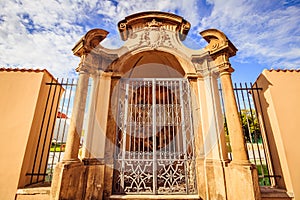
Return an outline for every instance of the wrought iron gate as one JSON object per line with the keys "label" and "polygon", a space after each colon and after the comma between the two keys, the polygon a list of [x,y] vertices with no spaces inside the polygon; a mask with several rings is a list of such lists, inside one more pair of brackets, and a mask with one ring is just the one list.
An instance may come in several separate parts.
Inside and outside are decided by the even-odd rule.
{"label": "wrought iron gate", "polygon": [[121,79],[119,83],[117,125],[117,133],[115,157],[114,188],[114,193],[133,194],[196,194],[195,165],[194,138],[190,98],[190,93],[189,82],[185,79]]}

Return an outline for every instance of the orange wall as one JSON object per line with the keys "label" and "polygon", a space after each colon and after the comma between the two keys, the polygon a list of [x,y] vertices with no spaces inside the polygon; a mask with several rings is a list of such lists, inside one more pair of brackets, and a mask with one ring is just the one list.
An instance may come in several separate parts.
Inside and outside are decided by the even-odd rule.
{"label": "orange wall", "polygon": [[[50,74],[42,70],[34,71],[16,70],[12,71],[4,70],[0,70],[0,91],[1,95],[0,102],[0,133],[1,137],[0,144],[1,148],[0,155],[0,199],[14,199],[17,188],[26,186],[24,185],[28,183],[28,177],[25,176],[31,166],[35,151],[37,138],[39,133],[42,115],[44,113],[46,88],[45,82],[50,82],[52,78]],[[55,112],[52,113],[55,117]],[[50,137],[46,140],[49,141]]]}
{"label": "orange wall", "polygon": [[290,193],[294,193],[295,199],[300,198],[300,169],[299,171],[300,161],[299,157],[300,147],[299,143],[300,139],[300,105],[299,107],[300,99],[300,72],[295,70],[264,70],[257,80],[258,87],[262,87],[263,89],[260,93],[260,97],[263,107],[261,114],[263,113],[266,127],[266,132],[269,140],[272,157],[274,164],[275,172],[283,176],[284,183],[279,181],[279,186],[285,188]]}

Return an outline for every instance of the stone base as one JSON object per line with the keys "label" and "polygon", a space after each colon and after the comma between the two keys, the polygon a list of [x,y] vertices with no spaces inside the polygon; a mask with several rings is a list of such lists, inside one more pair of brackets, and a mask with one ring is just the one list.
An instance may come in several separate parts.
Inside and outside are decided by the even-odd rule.
{"label": "stone base", "polygon": [[243,199],[252,200],[260,200],[260,188],[258,182],[258,175],[255,166],[249,163],[233,163],[228,161],[212,160],[202,160],[198,159],[196,167],[197,167],[197,179],[198,195],[203,199],[226,200],[239,200]]}
{"label": "stone base", "polygon": [[86,177],[85,181],[86,183],[85,190],[85,194],[83,199],[87,200],[94,199],[103,199],[104,181],[104,172],[105,166],[102,160],[94,159],[85,159],[87,160],[83,160],[86,170]]}
{"label": "stone base", "polygon": [[55,169],[51,189],[51,200],[70,199],[103,199],[104,177],[104,172],[105,166],[102,161],[95,159],[86,159],[86,160],[69,163],[58,163]]}
{"label": "stone base", "polygon": [[196,165],[197,171],[197,183],[198,195],[203,199],[209,199],[224,200],[228,198],[226,198],[225,175],[225,167],[227,167],[227,162],[222,161],[218,160],[204,160],[199,159],[196,163],[198,164]]}
{"label": "stone base", "polygon": [[124,199],[133,200],[140,200],[151,199],[168,200],[203,200],[197,195],[113,195],[108,199],[113,200],[120,200]]}
{"label": "stone base", "polygon": [[226,188],[225,183],[226,185],[225,174],[225,169],[228,163],[223,162],[219,161],[206,161],[206,181],[207,179],[206,186],[206,190],[208,199],[223,200],[227,199],[226,196]]}
{"label": "stone base", "polygon": [[261,195],[261,199],[264,200],[290,200],[294,199],[294,194],[289,193],[285,190],[271,187],[265,186],[261,187],[260,186]]}
{"label": "stone base", "polygon": [[[194,196],[185,195],[186,198],[178,197],[178,199],[187,199],[187,197],[194,199],[236,200],[244,199],[251,200],[261,200],[260,189],[258,182],[258,175],[255,166],[251,164],[244,164],[223,162],[214,160],[209,160],[203,161],[198,160],[196,167],[197,167],[198,195]],[[126,195],[112,196],[112,182],[113,168],[104,164],[104,161],[91,159],[70,163],[58,163],[55,169],[51,191],[51,200],[66,199],[82,199],[86,200],[91,199],[137,199],[138,196]],[[166,195],[154,195],[153,200],[161,197],[165,199]],[[175,199],[176,195],[172,195],[169,199]],[[145,197],[143,194],[140,199]]]}
{"label": "stone base", "polygon": [[70,199],[82,199],[83,195],[84,187],[85,180],[84,182],[85,170],[85,168],[82,162],[78,160],[78,161],[66,163],[61,162],[56,165],[54,173],[51,187],[50,198],[51,200]]}
{"label": "stone base", "polygon": [[261,199],[260,192],[260,188],[258,182],[258,174],[255,165],[249,163],[249,164],[230,163],[225,169],[226,181],[227,196],[228,200],[239,200],[243,199],[252,200],[259,200]]}
{"label": "stone base", "polygon": [[49,200],[50,198],[50,186],[46,187],[45,186],[43,187],[38,187],[30,188],[18,189],[16,195],[15,200]]}

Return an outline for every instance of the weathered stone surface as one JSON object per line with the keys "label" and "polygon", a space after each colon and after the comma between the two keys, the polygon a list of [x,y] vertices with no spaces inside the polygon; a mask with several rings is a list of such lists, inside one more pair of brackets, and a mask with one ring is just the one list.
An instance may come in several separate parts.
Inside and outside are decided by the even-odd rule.
{"label": "weathered stone surface", "polygon": [[176,200],[203,200],[197,195],[113,195],[108,199],[113,200],[120,200],[124,199],[137,200],[149,199],[153,199]]}
{"label": "weathered stone surface", "polygon": [[46,187],[38,187],[30,188],[18,189],[17,192],[15,200],[50,200],[50,186]]}
{"label": "weathered stone surface", "polygon": [[254,165],[250,164],[246,165],[243,165],[231,163],[225,169],[227,194],[229,200],[235,200],[246,199],[257,200],[261,199],[260,192],[260,190],[258,182],[258,176],[257,171]]}
{"label": "weathered stone surface", "polygon": [[103,190],[104,184],[104,165],[93,165],[89,166],[86,166],[86,178],[85,182],[86,182],[85,194],[84,198],[85,200],[102,199]]}
{"label": "weathered stone surface", "polygon": [[83,195],[84,188],[85,182],[85,168],[82,162],[75,162],[73,163],[59,163],[57,164],[55,169],[53,178],[57,180],[57,181],[52,183],[51,190],[51,194],[50,192],[51,198],[49,198],[55,200],[58,199],[81,199]]}

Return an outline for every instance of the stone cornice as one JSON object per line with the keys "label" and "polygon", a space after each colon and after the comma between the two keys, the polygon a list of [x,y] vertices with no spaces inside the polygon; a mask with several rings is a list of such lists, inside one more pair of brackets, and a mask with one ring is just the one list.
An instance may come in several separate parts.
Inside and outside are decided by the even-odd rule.
{"label": "stone cornice", "polygon": [[208,44],[205,48],[209,53],[210,57],[213,61],[213,67],[220,73],[227,72],[232,73],[234,70],[231,66],[229,59],[231,57],[236,55],[237,49],[226,36],[224,33],[216,29],[210,29],[203,31],[200,33],[203,38],[208,42]]}
{"label": "stone cornice", "polygon": [[89,31],[88,31],[77,43],[73,48],[72,50],[74,55],[81,57],[83,54],[90,53],[94,48],[98,46],[101,41],[105,39],[109,32],[106,31],[102,29],[93,29]]}
{"label": "stone cornice", "polygon": [[226,36],[224,33],[216,29],[210,29],[200,32],[201,36],[208,42],[208,46],[206,48],[210,53],[211,57],[212,56],[215,54],[219,54],[225,52],[228,54],[228,57],[231,57],[236,55],[236,53],[238,50]]}

